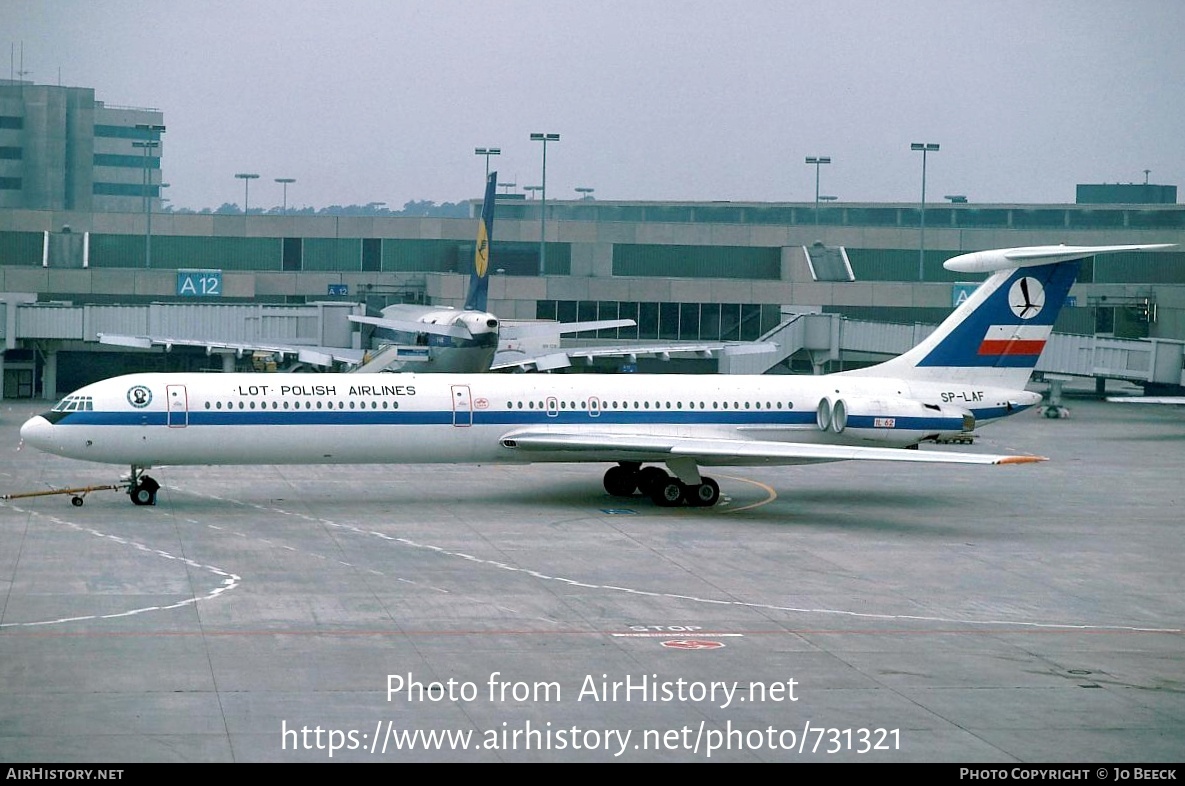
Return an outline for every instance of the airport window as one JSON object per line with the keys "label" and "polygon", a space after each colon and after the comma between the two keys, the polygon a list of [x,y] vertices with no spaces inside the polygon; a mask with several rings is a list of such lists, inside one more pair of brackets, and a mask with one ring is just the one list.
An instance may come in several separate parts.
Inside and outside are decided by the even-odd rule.
{"label": "airport window", "polygon": [[0,129],[23,129],[23,117],[17,116],[0,116]]}
{"label": "airport window", "polygon": [[142,197],[146,195],[154,197],[159,196],[159,187],[153,184],[146,188],[141,184],[130,184],[95,182],[92,186],[92,194],[106,196],[119,196]]}
{"label": "airport window", "polygon": [[160,140],[160,132],[138,128],[134,126],[116,126],[96,124],[94,128],[94,136],[99,137],[144,140]]}
{"label": "airport window", "polygon": [[9,146],[0,146],[0,160],[20,160],[23,155],[23,150],[21,147]]}
{"label": "airport window", "polygon": [[639,303],[639,314],[637,319],[638,327],[638,338],[643,339],[657,339],[659,326],[659,304],[655,303]]}
{"label": "airport window", "polygon": [[0,177],[0,190],[22,190],[22,178],[16,177]]}
{"label": "airport window", "polygon": [[282,270],[287,271],[301,271],[303,268],[303,257],[302,238],[285,237],[282,241]]}
{"label": "airport window", "polygon": [[676,303],[664,303],[659,306],[659,339],[674,340],[680,337],[679,319],[680,311],[680,306]]}
{"label": "airport window", "polygon": [[381,239],[377,238],[363,238],[362,243],[361,268],[362,272],[376,272],[381,271]]}
{"label": "airport window", "polygon": [[160,168],[160,158],[156,156],[101,154],[94,154],[93,159],[93,165],[97,167],[115,167],[139,169],[150,169],[155,170]]}

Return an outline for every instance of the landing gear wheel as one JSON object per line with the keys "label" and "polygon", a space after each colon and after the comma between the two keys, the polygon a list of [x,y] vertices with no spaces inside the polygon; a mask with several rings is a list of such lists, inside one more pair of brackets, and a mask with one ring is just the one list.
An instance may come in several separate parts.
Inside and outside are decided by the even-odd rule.
{"label": "landing gear wheel", "polygon": [[633,495],[638,487],[639,474],[635,468],[620,465],[616,465],[606,471],[603,482],[606,490],[610,495],[621,497],[628,497]]}
{"label": "landing gear wheel", "polygon": [[677,479],[668,476],[665,480],[655,485],[651,492],[651,498],[655,504],[661,507],[675,507],[681,505],[687,497],[687,488]]}
{"label": "landing gear wheel", "polygon": [[75,507],[82,507],[84,503],[83,497],[79,496],[74,496],[71,500],[71,504]]}
{"label": "landing gear wheel", "polygon": [[703,477],[700,485],[687,487],[687,499],[690,505],[697,507],[710,507],[716,504],[720,497],[720,490],[717,482],[711,478]]}
{"label": "landing gear wheel", "polygon": [[670,480],[670,476],[662,468],[654,466],[648,466],[643,468],[638,472],[637,481],[638,488],[643,494],[652,495],[659,485]]}
{"label": "landing gear wheel", "polygon": [[139,506],[153,506],[156,502],[156,494],[160,487],[159,483],[149,476],[143,474],[131,487],[128,492],[130,498],[133,504]]}

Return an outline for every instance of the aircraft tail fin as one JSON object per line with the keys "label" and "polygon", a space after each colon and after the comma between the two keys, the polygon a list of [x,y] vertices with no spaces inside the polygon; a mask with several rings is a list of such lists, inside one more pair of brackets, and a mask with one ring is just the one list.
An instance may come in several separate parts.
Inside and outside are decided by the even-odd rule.
{"label": "aircraft tail fin", "polygon": [[956,256],[943,263],[949,270],[992,273],[931,335],[905,354],[876,366],[844,373],[861,376],[889,376],[911,380],[979,384],[1023,390],[1052,332],[1053,326],[1074,282],[1083,258],[1122,251],[1144,251],[1172,248],[1168,245],[1092,246],[1044,246],[982,251]]}
{"label": "aircraft tail fin", "polygon": [[474,268],[471,274],[469,287],[464,305],[465,310],[487,311],[489,262],[490,246],[492,242],[497,178],[497,171],[488,174],[476,241],[474,259]]}

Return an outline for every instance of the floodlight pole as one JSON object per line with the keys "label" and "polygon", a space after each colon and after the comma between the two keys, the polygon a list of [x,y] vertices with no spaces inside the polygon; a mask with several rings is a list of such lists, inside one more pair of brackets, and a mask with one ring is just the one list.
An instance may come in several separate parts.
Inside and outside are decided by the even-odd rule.
{"label": "floodlight pole", "polygon": [[545,272],[546,244],[545,237],[546,209],[546,151],[548,142],[558,142],[560,138],[559,133],[531,133],[529,138],[533,141],[539,141],[543,143],[542,163],[541,208],[541,229],[539,263],[539,275],[543,276]]}
{"label": "floodlight pole", "polygon": [[831,157],[807,156],[804,163],[815,165],[816,171],[815,208],[815,225],[819,226],[820,177],[820,166],[824,164],[831,164]]}
{"label": "floodlight pole", "polygon": [[937,152],[940,144],[934,143],[911,143],[911,150],[922,152],[923,156],[920,219],[920,238],[918,272],[918,282],[924,281],[925,221],[925,213],[926,199],[925,195],[926,183],[926,157],[928,152]]}
{"label": "floodlight pole", "polygon": [[144,152],[143,166],[144,170],[143,189],[146,219],[145,254],[145,268],[151,268],[151,222],[152,216],[151,193],[151,178],[148,164],[150,149],[160,147],[160,141],[151,139],[153,134],[158,135],[166,130],[165,125],[155,124],[136,124],[135,128],[146,133],[150,140],[143,142],[133,142],[133,147],[143,148]]}
{"label": "floodlight pole", "polygon": [[489,160],[491,156],[497,156],[501,154],[500,148],[493,148],[479,147],[474,149],[475,155],[485,156],[485,173],[488,181],[490,167]]}

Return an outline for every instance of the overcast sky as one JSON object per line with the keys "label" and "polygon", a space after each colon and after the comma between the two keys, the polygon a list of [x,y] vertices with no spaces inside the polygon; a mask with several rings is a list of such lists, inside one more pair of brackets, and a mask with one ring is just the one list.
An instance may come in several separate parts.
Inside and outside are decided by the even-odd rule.
{"label": "overcast sky", "polygon": [[480,196],[485,168],[474,147],[500,147],[499,180],[524,187],[541,181],[541,144],[528,140],[531,131],[561,134],[547,149],[548,198],[575,198],[574,187],[593,187],[599,200],[813,201],[816,175],[805,156],[831,156],[822,170],[822,193],[847,201],[917,201],[921,188],[921,154],[909,151],[910,142],[936,142],[942,149],[927,158],[927,198],[964,193],[973,202],[1073,202],[1077,183],[1144,182],[1185,185],[1185,3],[1180,0],[818,0],[680,1],[670,0],[424,1],[85,2],[74,0],[0,0],[0,33],[36,83],[91,87],[108,104],[154,107],[165,113],[164,177],[174,206],[200,208],[242,201],[241,171],[260,173],[250,196],[255,207],[280,204],[278,177],[291,177],[290,206],[385,202],[395,210],[411,199],[454,202]]}

